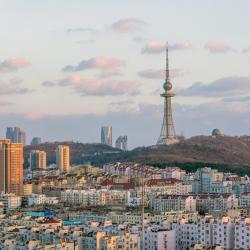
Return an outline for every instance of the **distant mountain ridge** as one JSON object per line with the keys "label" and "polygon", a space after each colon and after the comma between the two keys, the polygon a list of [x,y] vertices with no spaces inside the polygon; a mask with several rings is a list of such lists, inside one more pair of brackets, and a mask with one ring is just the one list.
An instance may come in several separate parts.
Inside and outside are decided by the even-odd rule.
{"label": "distant mountain ridge", "polygon": [[248,136],[239,137],[219,136],[215,137],[209,136],[196,136],[173,145],[163,146],[140,147],[130,151],[124,152],[118,149],[101,144],[95,143],[91,143],[85,144],[76,142],[61,142],[47,143],[36,146],[26,146],[24,150],[25,166],[28,166],[28,162],[29,152],[33,149],[38,149],[46,151],[48,163],[55,163],[55,150],[58,144],[62,144],[69,145],[71,149],[71,164],[82,164],[86,162],[90,162],[95,165],[102,165],[108,162],[125,161],[136,161],[141,163],[150,164],[158,166],[172,165],[183,166],[205,164],[216,166],[223,166],[229,170],[235,169],[244,173],[250,173],[250,146],[250,137]]}

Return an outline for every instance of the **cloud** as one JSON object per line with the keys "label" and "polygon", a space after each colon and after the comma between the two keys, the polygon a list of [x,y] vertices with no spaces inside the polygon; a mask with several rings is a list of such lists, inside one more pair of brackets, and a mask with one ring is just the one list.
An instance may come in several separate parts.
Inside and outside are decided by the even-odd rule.
{"label": "cloud", "polygon": [[0,107],[5,106],[10,106],[14,104],[12,102],[4,101],[0,101]]}
{"label": "cloud", "polygon": [[41,119],[45,116],[47,116],[45,114],[38,112],[30,112],[25,115],[26,116],[28,120],[32,120],[32,121]]}
{"label": "cloud", "polygon": [[82,33],[87,32],[91,33],[96,32],[96,30],[91,28],[77,27],[79,28],[71,28],[67,29],[67,33],[75,33],[84,32]]}
{"label": "cloud", "polygon": [[96,42],[94,39],[90,39],[86,40],[80,40],[76,42],[76,43],[80,45],[93,44]]}
{"label": "cloud", "polygon": [[143,47],[141,52],[145,54],[147,53],[148,54],[161,53],[165,51],[166,49],[166,44],[164,43],[159,42],[155,41],[150,41],[152,42],[149,42],[144,48]]}
{"label": "cloud", "polygon": [[[165,69],[157,69],[159,70],[153,69],[145,69],[145,70],[138,72],[138,75],[143,78],[154,79],[164,79],[165,77]],[[183,76],[184,74],[182,69],[171,69],[170,72],[170,78],[175,78]]]}
{"label": "cloud", "polygon": [[[249,124],[250,120],[250,112],[249,107],[247,108],[241,105],[233,104],[227,105],[222,102],[214,102],[212,103],[208,103],[195,106],[185,105],[174,105],[175,114],[174,112],[175,123],[178,131],[185,129],[185,132],[189,135],[210,134],[213,128],[217,127],[221,129],[223,134],[239,135],[246,134],[250,134]],[[182,125],[185,124],[185,127]]]}
{"label": "cloud", "polygon": [[97,56],[99,57],[89,58],[91,59],[81,61],[78,65],[74,66],[75,65],[69,65],[65,66],[62,70],[64,72],[74,72],[83,71],[89,69],[97,69],[101,71],[101,75],[105,77],[115,75],[119,75],[120,73],[120,67],[124,66],[125,65],[125,61],[116,58],[105,56]]}
{"label": "cloud", "polygon": [[56,82],[52,81],[46,81],[42,82],[42,85],[46,87],[51,87],[56,85]]}
{"label": "cloud", "polygon": [[[164,52],[165,52],[166,48],[166,43],[164,43],[157,41],[149,41],[144,48],[142,48],[141,52],[144,54],[158,54]],[[192,45],[190,42],[184,42],[186,43],[182,43],[170,44],[168,45],[169,49],[170,50],[174,51],[181,50],[187,50],[192,49],[193,46]]]}
{"label": "cloud", "polygon": [[130,113],[138,112],[140,108],[139,107],[138,103],[137,103],[133,100],[125,100],[127,101],[123,101],[113,102],[109,103],[109,110],[112,112],[132,112]]}
{"label": "cloud", "polygon": [[10,84],[14,85],[18,85],[22,83],[24,80],[22,77],[15,77],[13,78],[12,78],[9,80]]}
{"label": "cloud", "polygon": [[0,79],[0,95],[4,95],[21,94],[25,94],[31,91],[30,89],[24,88],[20,86],[23,81],[23,79],[18,77],[10,79],[7,83],[6,81],[1,81]]}
{"label": "cloud", "polygon": [[[134,95],[138,94],[138,92],[139,82],[135,81],[115,80],[109,79],[111,80],[105,79],[98,79],[100,78],[92,79],[82,78],[82,77],[76,74],[75,74],[59,81],[52,82],[48,81],[45,82],[46,84],[43,83],[44,86],[49,86],[49,87],[57,85],[58,86],[64,87],[68,87],[72,88],[75,92],[80,94],[83,95],[102,96],[117,95],[123,95],[127,94],[130,95]],[[46,83],[48,82],[49,84]]]}
{"label": "cloud", "polygon": [[146,24],[144,21],[134,18],[126,18],[128,19],[124,19],[118,20],[119,21],[113,23],[112,26],[113,30],[118,32],[122,32],[124,33],[128,32],[141,30]]}
{"label": "cloud", "polygon": [[137,43],[147,42],[149,40],[146,38],[141,36],[137,36],[133,38],[133,41]]}
{"label": "cloud", "polygon": [[219,53],[223,54],[224,53],[231,52],[229,51],[233,51],[235,50],[231,47],[223,43],[214,42],[210,42],[205,45],[205,48],[209,50],[209,52],[214,54]]}
{"label": "cloud", "polygon": [[178,43],[171,45],[169,45],[169,49],[172,50],[188,50],[193,48],[193,46],[190,42],[187,42],[183,43]]}
{"label": "cloud", "polygon": [[223,102],[249,102],[250,100],[250,96],[243,96],[241,97],[230,97],[222,99]]}
{"label": "cloud", "polygon": [[9,72],[18,71],[20,69],[25,68],[31,65],[30,61],[26,59],[22,58],[9,58],[0,63],[0,72]]}
{"label": "cloud", "polygon": [[227,78],[222,78],[210,83],[206,84],[199,82],[195,83],[191,86],[185,89],[179,90],[178,95],[189,96],[193,96],[214,97],[223,97],[231,95],[244,95],[245,93],[250,91],[250,77],[225,77]]}
{"label": "cloud", "polygon": [[242,50],[242,53],[246,53],[250,52],[250,46],[245,48]]}

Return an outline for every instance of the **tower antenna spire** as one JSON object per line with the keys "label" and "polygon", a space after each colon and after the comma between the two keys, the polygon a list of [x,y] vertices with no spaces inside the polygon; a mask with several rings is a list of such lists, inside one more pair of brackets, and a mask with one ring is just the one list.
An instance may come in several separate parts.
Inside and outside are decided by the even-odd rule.
{"label": "tower antenna spire", "polygon": [[162,126],[159,138],[158,137],[157,145],[167,145],[171,144],[178,143],[178,139],[176,137],[173,119],[172,114],[172,104],[171,99],[176,95],[171,91],[172,89],[172,84],[169,79],[170,75],[169,69],[168,50],[168,43],[166,43],[166,64],[165,81],[163,85],[164,92],[160,95],[164,98],[164,114]]}
{"label": "tower antenna spire", "polygon": [[169,66],[168,51],[168,41],[166,44],[166,70],[165,75],[166,73],[165,77],[165,81],[168,82],[169,80]]}

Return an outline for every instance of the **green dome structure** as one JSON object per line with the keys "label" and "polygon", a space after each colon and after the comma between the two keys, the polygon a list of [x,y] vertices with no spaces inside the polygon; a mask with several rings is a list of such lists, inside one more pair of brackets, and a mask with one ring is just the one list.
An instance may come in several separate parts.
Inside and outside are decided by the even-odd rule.
{"label": "green dome structure", "polygon": [[222,134],[220,130],[221,129],[216,128],[214,129],[213,129],[211,134],[213,135],[211,136],[221,136]]}
{"label": "green dome structure", "polygon": [[172,83],[170,81],[166,81],[165,83],[164,81],[163,88],[165,91],[170,91],[172,88]]}

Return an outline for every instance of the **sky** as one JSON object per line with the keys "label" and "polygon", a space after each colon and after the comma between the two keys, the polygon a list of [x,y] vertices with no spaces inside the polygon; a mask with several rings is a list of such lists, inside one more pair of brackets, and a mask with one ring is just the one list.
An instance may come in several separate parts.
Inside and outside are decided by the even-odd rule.
{"label": "sky", "polygon": [[250,35],[248,31],[250,2],[246,0],[235,1],[231,0],[188,0],[129,0],[125,1],[111,0],[100,1],[94,0],[0,0],[0,137],[4,138],[7,126],[19,126],[26,132],[28,143],[33,137],[40,136],[45,141],[58,141],[71,140],[83,142],[100,142],[100,126],[113,126],[113,141],[120,135],[128,135],[129,148],[156,144],[159,135],[163,116],[163,101],[160,94],[163,90],[165,59],[165,44],[169,43],[169,54],[170,72],[173,90],[176,95],[173,99],[173,116],[177,133],[189,137],[202,134],[209,135],[213,128],[220,128],[223,134],[234,135],[243,135],[250,134]]}

